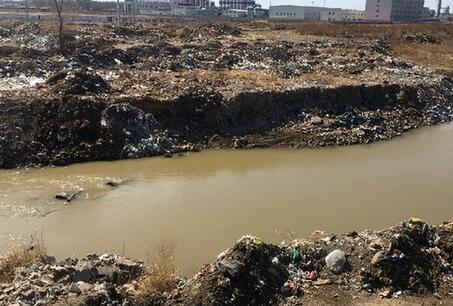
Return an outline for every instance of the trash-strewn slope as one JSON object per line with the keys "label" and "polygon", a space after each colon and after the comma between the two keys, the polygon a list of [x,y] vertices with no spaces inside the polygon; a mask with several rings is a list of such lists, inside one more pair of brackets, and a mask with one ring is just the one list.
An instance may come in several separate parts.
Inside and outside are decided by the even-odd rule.
{"label": "trash-strewn slope", "polygon": [[234,246],[220,254],[214,262],[206,265],[192,278],[179,278],[171,289],[162,291],[148,291],[144,295],[141,277],[145,270],[144,264],[113,255],[90,255],[83,259],[68,259],[58,262],[53,257],[44,257],[39,263],[17,269],[15,278],[11,283],[0,284],[0,302],[3,306],[14,302],[23,305],[47,305],[52,303],[86,305],[289,305],[304,303],[319,304],[361,304],[371,301],[375,304],[390,304],[393,300],[403,304],[443,301],[446,305],[453,303],[453,222],[447,222],[436,226],[425,223],[418,219],[412,219],[385,230],[369,230],[338,235],[316,231],[310,238],[283,242],[279,245],[269,244],[256,237],[248,236],[242,237]]}
{"label": "trash-strewn slope", "polygon": [[[36,165],[62,165],[76,162],[143,157],[210,148],[311,147],[367,143],[392,138],[414,128],[448,121],[452,119],[453,83],[445,72],[403,60],[395,52],[393,38],[386,36],[347,35],[347,33],[302,35],[296,25],[270,23],[260,27],[253,23],[227,24],[165,25],[147,26],[141,25],[117,27],[109,25],[68,24],[66,30],[66,49],[63,55],[59,54],[56,38],[48,24],[4,23],[0,25],[0,167],[5,168]],[[439,25],[439,37],[425,33],[402,33],[396,43],[447,47],[450,42],[444,35],[448,26]]]}

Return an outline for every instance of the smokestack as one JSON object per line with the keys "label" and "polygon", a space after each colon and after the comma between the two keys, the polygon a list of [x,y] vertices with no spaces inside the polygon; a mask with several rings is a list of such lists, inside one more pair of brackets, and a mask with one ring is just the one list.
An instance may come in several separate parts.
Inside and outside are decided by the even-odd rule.
{"label": "smokestack", "polygon": [[442,0],[439,0],[438,3],[437,13],[437,17],[440,17],[441,13],[442,4]]}

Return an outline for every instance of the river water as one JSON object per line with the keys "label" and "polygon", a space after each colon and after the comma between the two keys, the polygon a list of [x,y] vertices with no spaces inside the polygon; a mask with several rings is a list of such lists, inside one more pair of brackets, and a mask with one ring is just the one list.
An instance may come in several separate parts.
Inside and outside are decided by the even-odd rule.
{"label": "river water", "polygon": [[[228,151],[211,151],[170,159],[160,158],[79,164],[66,167],[25,170],[0,170],[0,252],[4,252],[15,243],[28,240],[31,234],[42,236],[49,253],[59,258],[84,255],[91,253],[115,252],[136,259],[146,259],[149,253],[162,239],[173,242],[176,247],[175,257],[179,271],[187,275],[197,270],[202,264],[210,262],[221,252],[246,233],[256,235],[267,241],[279,242],[287,231],[293,231],[296,236],[305,236],[318,229],[335,232],[387,227],[414,215],[435,224],[453,218],[453,123],[440,126],[420,129],[393,140],[369,145],[325,149]],[[53,199],[55,194],[62,191],[71,192],[84,189],[78,200],[68,204]],[[104,185],[109,179],[121,179],[124,183],[115,188]]]}

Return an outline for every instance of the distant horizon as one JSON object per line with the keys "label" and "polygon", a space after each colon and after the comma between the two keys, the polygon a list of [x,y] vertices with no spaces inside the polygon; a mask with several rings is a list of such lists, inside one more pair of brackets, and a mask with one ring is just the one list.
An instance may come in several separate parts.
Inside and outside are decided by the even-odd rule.
{"label": "distant horizon", "polygon": [[[325,7],[337,8],[348,9],[353,9],[364,10],[365,8],[366,0],[255,0],[257,4],[259,4],[264,8],[269,8],[270,2],[273,6],[282,5],[314,6],[323,7],[325,2]],[[425,7],[428,7],[432,9],[437,9],[438,0],[425,0]],[[453,0],[442,0],[442,7],[450,6],[453,11]],[[93,0],[95,1],[106,2],[115,1],[117,0]],[[219,4],[219,0],[214,0],[217,6]],[[167,0],[154,0],[157,1],[169,1]],[[22,0],[11,0],[14,1],[24,1]],[[120,2],[124,2],[124,0],[120,0]]]}
{"label": "distant horizon", "polygon": [[[325,7],[331,7],[347,9],[355,9],[364,10],[365,6],[366,0],[318,0],[266,0],[264,1],[260,0],[256,0],[257,3],[261,5],[265,8],[269,8],[269,3],[272,3],[272,5],[288,5],[311,6],[324,6],[324,2],[326,3]],[[428,7],[432,9],[437,9],[438,0],[425,0],[425,7]],[[448,5],[453,9],[453,0],[442,0],[443,4],[441,5],[444,7]],[[217,5],[219,1],[215,1]]]}

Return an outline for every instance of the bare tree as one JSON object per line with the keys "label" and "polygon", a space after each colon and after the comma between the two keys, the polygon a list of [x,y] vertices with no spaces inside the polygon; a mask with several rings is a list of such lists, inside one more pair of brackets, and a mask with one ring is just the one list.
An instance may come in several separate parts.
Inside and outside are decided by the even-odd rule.
{"label": "bare tree", "polygon": [[117,20],[118,18],[117,23],[119,27],[121,24],[121,17],[120,8],[120,4],[119,0],[117,0]]}
{"label": "bare tree", "polygon": [[63,1],[65,0],[54,0],[54,3],[57,14],[59,24],[58,33],[59,47],[61,54],[64,54],[64,44],[63,25],[64,27],[63,20],[62,12],[63,6]]}
{"label": "bare tree", "polygon": [[29,9],[28,0],[25,0],[26,15],[26,19],[28,23],[29,21]]}

